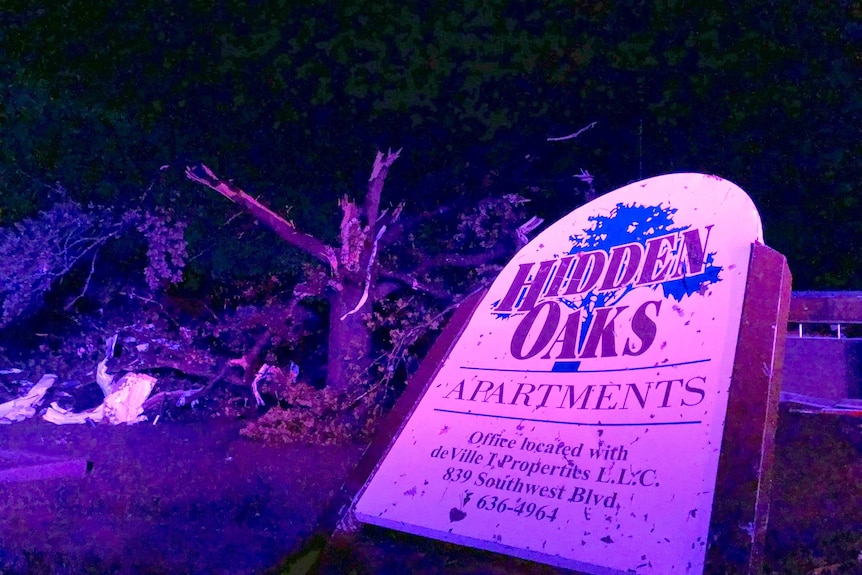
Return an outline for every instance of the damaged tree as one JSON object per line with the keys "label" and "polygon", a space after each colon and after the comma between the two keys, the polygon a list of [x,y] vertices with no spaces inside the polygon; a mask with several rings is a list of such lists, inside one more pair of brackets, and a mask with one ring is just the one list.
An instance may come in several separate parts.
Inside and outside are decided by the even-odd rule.
{"label": "damaged tree", "polygon": [[[506,231],[494,235],[480,253],[455,255],[448,252],[425,258],[404,270],[403,258],[397,267],[390,267],[380,256],[384,246],[391,246],[406,230],[405,221],[399,220],[404,203],[390,209],[381,209],[381,198],[386,176],[401,151],[376,154],[364,199],[360,205],[345,196],[338,202],[342,212],[338,246],[328,245],[315,237],[300,231],[294,223],[277,214],[229,181],[218,178],[210,169],[203,165],[186,168],[187,177],[214,190],[239,205],[291,246],[304,252],[323,265],[307,275],[305,282],[295,287],[294,297],[324,297],[329,303],[328,361],[326,383],[330,389],[343,392],[368,381],[369,369],[373,363],[372,329],[369,319],[375,304],[396,290],[404,288],[423,291],[438,297],[449,295],[443,290],[424,279],[436,267],[475,267],[489,264],[496,258],[507,255],[526,240],[526,234],[542,222],[535,218],[519,227],[512,225]],[[517,208],[527,200],[511,194],[501,201],[509,205],[509,224],[516,216]],[[477,226],[488,223],[480,218]],[[512,241],[501,241],[506,234]]]}

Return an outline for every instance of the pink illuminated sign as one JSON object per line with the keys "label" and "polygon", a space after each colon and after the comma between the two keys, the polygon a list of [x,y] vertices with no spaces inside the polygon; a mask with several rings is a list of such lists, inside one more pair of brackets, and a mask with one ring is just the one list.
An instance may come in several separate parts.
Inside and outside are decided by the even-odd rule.
{"label": "pink illuminated sign", "polygon": [[521,250],[498,276],[355,503],[355,516],[364,522],[596,574],[631,573],[660,575],[703,572],[723,429],[752,243],[763,241],[759,217],[748,195],[727,180],[699,174],[675,174],[637,182],[605,195],[559,220]]}

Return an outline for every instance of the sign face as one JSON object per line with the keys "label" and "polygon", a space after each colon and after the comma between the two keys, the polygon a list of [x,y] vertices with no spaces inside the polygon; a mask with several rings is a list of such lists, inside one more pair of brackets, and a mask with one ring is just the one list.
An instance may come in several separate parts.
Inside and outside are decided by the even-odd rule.
{"label": "sign face", "polygon": [[728,181],[700,174],[672,174],[634,183],[603,196],[556,222],[520,251],[497,277],[354,505],[359,521],[595,574],[631,573],[660,575],[703,572],[722,434],[752,242],[763,241],[759,217],[747,194]]}

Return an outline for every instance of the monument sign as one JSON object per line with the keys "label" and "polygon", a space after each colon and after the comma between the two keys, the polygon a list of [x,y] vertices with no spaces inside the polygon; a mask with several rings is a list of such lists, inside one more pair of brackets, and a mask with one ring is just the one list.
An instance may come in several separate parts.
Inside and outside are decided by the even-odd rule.
{"label": "monument sign", "polygon": [[355,516],[363,522],[595,574],[631,573],[660,575],[703,572],[752,245],[763,241],[757,209],[745,193],[727,180],[700,174],[676,174],[640,181],[605,195],[558,221],[520,250],[488,290],[356,500]]}

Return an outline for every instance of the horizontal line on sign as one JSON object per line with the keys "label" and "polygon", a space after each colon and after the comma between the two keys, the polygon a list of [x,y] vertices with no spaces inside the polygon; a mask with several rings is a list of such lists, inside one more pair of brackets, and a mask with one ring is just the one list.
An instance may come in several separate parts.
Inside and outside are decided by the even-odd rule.
{"label": "horizontal line on sign", "polygon": [[[571,365],[567,362],[556,362],[551,370],[508,369],[488,367],[459,366],[460,369],[480,371],[529,373],[566,374],[600,373],[619,372],[654,369],[660,369],[688,365],[710,362],[710,358],[670,364],[609,369],[595,370],[587,370],[575,369],[570,371],[565,368]],[[571,362],[572,366],[581,362]]]}
{"label": "horizontal line on sign", "polygon": [[434,411],[446,413],[458,414],[492,418],[497,419],[507,419],[511,420],[568,425],[606,427],[637,426],[657,426],[680,425],[695,425],[703,422],[699,420],[672,422],[645,422],[623,423],[593,423],[562,421],[497,415],[481,413],[434,408]]}

